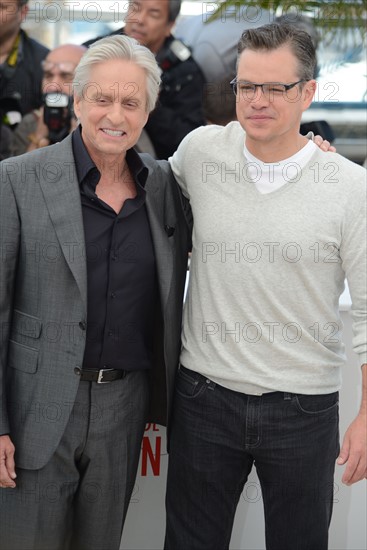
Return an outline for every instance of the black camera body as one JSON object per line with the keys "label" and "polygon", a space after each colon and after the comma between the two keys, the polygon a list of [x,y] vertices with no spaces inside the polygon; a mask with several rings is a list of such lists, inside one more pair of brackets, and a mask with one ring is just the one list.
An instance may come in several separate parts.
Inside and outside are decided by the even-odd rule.
{"label": "black camera body", "polygon": [[60,93],[48,93],[44,95],[44,122],[49,131],[48,138],[51,144],[60,142],[69,134],[71,127],[71,122],[73,114],[73,98],[68,95]]}
{"label": "black camera body", "polygon": [[163,71],[167,70],[176,65],[180,63],[185,61],[191,57],[191,51],[182,41],[178,39],[174,39],[164,51],[160,53],[157,57],[157,61],[160,67]]}
{"label": "black camera body", "polygon": [[21,108],[21,95],[16,93],[11,96],[4,96],[0,98],[0,125],[3,124],[7,126],[13,130],[22,119]]}

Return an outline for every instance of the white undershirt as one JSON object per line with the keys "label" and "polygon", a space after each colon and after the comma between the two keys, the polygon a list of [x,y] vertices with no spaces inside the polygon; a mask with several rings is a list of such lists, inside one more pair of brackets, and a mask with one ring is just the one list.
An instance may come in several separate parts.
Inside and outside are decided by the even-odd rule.
{"label": "white undershirt", "polygon": [[273,163],[265,163],[254,156],[250,153],[244,144],[244,155],[248,161],[247,169],[247,173],[261,194],[266,194],[275,191],[293,179],[298,179],[299,173],[306,165],[318,146],[310,140],[301,150],[294,155],[284,160]]}

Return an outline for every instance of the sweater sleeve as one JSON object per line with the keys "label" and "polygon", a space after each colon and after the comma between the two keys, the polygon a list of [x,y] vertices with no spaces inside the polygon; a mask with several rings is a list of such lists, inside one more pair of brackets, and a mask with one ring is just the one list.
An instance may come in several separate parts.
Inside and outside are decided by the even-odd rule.
{"label": "sweater sleeve", "polygon": [[342,240],[341,241],[340,254],[342,261],[342,265],[345,272],[352,300],[353,338],[353,350],[359,355],[361,364],[367,363],[367,267],[366,236],[367,232],[366,223],[366,206],[367,200],[365,183],[361,182],[362,184],[356,193],[354,207],[357,203],[362,206],[348,210],[344,219]]}
{"label": "sweater sleeve", "polygon": [[183,195],[190,200],[190,196],[187,184],[186,177],[186,160],[187,154],[192,136],[196,131],[193,131],[186,136],[183,140],[174,154],[168,160],[175,178],[181,188]]}
{"label": "sweater sleeve", "polygon": [[20,221],[18,215],[16,201],[10,179],[10,175],[16,171],[16,165],[10,160],[1,163],[0,170],[0,247],[1,254],[0,265],[0,318],[1,334],[0,357],[0,435],[7,434],[10,432],[7,412],[6,399],[6,371],[8,348],[10,333],[11,316],[13,308],[13,301],[16,275],[16,271],[20,242]]}

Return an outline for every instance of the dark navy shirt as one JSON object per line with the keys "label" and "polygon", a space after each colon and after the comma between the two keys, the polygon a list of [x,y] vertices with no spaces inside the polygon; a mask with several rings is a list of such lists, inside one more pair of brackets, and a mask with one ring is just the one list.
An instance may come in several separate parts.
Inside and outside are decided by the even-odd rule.
{"label": "dark navy shirt", "polygon": [[110,368],[132,370],[148,369],[151,365],[151,358],[154,311],[158,298],[154,251],[145,204],[146,193],[144,188],[149,172],[134,149],[127,151],[126,160],[135,181],[137,193],[135,198],[126,200],[121,210],[118,214],[107,204],[98,198],[95,191],[100,178],[100,173],[90,157],[81,137],[80,126],[72,135],[73,151],[80,188],[85,237],[88,287],[87,303],[86,344],[83,364],[83,368],[93,369]]}

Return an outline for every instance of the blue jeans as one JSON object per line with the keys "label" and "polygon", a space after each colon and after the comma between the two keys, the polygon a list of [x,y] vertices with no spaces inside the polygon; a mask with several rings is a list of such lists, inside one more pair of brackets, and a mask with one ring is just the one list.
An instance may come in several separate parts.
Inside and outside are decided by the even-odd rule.
{"label": "blue jeans", "polygon": [[225,388],[193,371],[181,366],[177,376],[174,407],[170,438],[170,451],[166,501],[167,515],[165,550],[226,550],[229,545],[237,505],[250,471],[255,464],[262,491],[265,520],[266,550],[328,550],[328,530],[332,514],[334,469],[339,450],[338,411],[338,393],[323,395],[305,395],[277,392],[256,396],[239,393]]}

